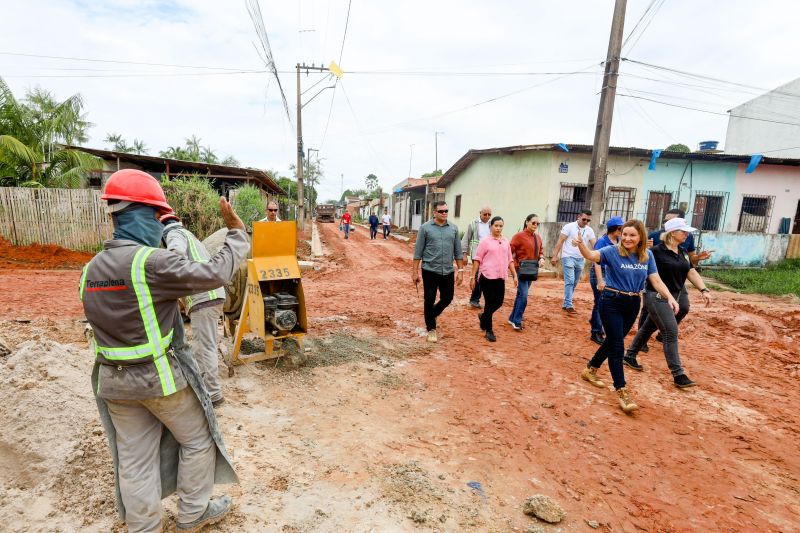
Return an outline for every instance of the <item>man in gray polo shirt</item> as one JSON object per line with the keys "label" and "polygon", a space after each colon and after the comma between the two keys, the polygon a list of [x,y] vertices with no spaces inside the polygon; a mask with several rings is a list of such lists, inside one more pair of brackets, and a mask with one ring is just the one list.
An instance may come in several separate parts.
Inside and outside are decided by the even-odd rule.
{"label": "man in gray polo shirt", "polygon": [[[429,342],[437,342],[436,319],[451,302],[453,298],[455,282],[462,285],[464,266],[462,249],[456,225],[447,221],[448,207],[444,201],[436,201],[434,205],[434,218],[421,226],[418,232],[414,253],[412,280],[417,286],[420,278],[420,262],[421,266],[424,295],[424,313]],[[459,269],[454,273],[453,260]],[[440,299],[435,303],[437,291]]]}

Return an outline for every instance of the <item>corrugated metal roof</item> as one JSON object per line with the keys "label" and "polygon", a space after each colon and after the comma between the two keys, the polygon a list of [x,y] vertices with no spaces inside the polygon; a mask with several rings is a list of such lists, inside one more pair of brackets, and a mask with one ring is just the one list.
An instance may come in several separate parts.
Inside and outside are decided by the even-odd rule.
{"label": "corrugated metal roof", "polygon": [[171,172],[195,172],[200,175],[209,174],[220,179],[232,179],[236,180],[251,179],[258,182],[262,187],[275,194],[286,195],[285,191],[277,184],[267,172],[258,169],[246,168],[199,162],[188,161],[152,156],[74,146],[65,146],[68,148],[77,150],[97,156],[105,160],[119,160],[142,166],[146,171],[148,166],[153,167],[164,167],[168,164]]}

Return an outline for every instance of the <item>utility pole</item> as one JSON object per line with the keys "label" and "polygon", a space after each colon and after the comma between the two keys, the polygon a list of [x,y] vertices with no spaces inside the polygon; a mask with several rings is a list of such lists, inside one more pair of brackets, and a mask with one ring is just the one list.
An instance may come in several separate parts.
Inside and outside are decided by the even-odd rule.
{"label": "utility pole", "polygon": [[414,144],[411,144],[409,145],[410,149],[409,168],[408,176],[411,177],[411,172],[413,157],[413,148]]}
{"label": "utility pole", "polygon": [[343,72],[333,61],[328,67],[302,64],[296,63],[297,77],[297,148],[296,171],[298,186],[297,196],[298,208],[297,222],[300,230],[304,229],[306,216],[304,192],[303,173],[303,163],[304,153],[302,131],[302,108],[309,103],[324,90],[335,87],[332,85],[321,89],[304,104],[301,100],[301,69],[308,73],[309,71],[326,72],[330,72],[338,78],[342,78]]}
{"label": "utility pole", "polygon": [[600,225],[603,218],[608,156],[612,120],[618,76],[626,6],[626,0],[616,0],[614,10],[606,61],[595,135],[588,179],[587,195],[585,205],[592,210],[595,228]]}
{"label": "utility pole", "polygon": [[439,169],[438,164],[438,135],[443,134],[445,132],[435,131],[435,166],[434,171],[436,171]]}

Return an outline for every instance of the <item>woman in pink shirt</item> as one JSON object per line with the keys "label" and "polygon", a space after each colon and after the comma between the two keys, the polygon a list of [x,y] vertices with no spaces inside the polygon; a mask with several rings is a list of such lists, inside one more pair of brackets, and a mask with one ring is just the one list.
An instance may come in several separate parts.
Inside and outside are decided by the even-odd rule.
{"label": "woman in pink shirt", "polygon": [[516,287],[517,281],[517,276],[509,242],[501,235],[504,224],[502,217],[497,216],[490,219],[491,235],[480,242],[473,258],[472,275],[470,279],[470,289],[474,287],[477,272],[481,273],[479,281],[485,301],[484,311],[479,316],[481,330],[485,332],[486,339],[491,342],[497,341],[492,326],[492,314],[502,306],[505,292],[505,281],[510,271]]}

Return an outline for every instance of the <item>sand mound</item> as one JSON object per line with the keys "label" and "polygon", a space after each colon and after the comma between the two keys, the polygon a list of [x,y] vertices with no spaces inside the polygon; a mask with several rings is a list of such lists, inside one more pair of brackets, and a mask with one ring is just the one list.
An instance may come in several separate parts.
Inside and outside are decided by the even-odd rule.
{"label": "sand mound", "polygon": [[56,524],[65,522],[63,513],[83,517],[69,523],[83,523],[87,530],[109,530],[114,521],[113,500],[113,480],[109,454],[90,386],[91,357],[86,348],[70,346],[45,339],[21,343],[0,365],[0,418],[4,431],[0,439],[0,521],[5,531],[62,531]]}

